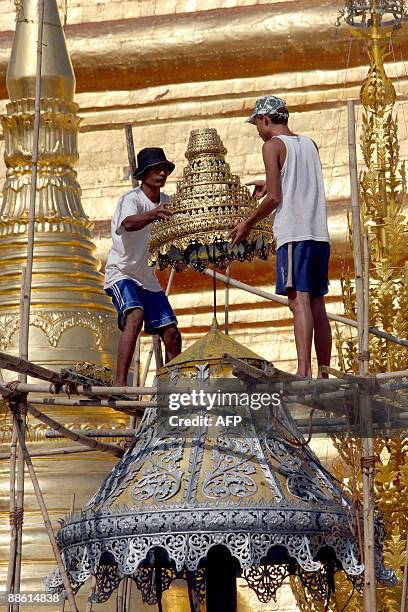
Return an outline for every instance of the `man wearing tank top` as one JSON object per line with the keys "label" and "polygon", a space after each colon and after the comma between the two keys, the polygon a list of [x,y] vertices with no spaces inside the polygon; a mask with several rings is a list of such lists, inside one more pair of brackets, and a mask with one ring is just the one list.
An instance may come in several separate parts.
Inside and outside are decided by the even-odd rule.
{"label": "man wearing tank top", "polygon": [[257,126],[259,135],[264,142],[262,149],[267,181],[253,181],[255,198],[263,200],[250,216],[235,227],[229,235],[234,245],[245,239],[255,223],[273,212],[273,230],[277,245],[276,268],[276,293],[288,296],[288,305],[294,316],[294,328],[298,362],[297,375],[311,379],[311,353],[313,337],[321,377],[321,366],[330,366],[332,340],[331,330],[325,308],[324,296],[328,291],[328,267],[330,252],[330,241],[328,233],[326,203],[322,170],[317,146],[309,137],[292,133],[288,127],[288,112],[284,100],[273,96],[266,96],[257,100],[254,111],[246,121]]}

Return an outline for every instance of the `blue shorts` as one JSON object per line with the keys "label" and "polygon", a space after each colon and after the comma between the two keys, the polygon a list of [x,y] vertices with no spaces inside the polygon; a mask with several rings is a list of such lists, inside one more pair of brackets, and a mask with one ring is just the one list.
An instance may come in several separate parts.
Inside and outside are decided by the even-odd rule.
{"label": "blue shorts", "polygon": [[[289,289],[307,292],[316,297],[325,295],[328,291],[328,267],[330,255],[330,243],[311,240],[307,240],[284,244],[277,250],[276,261],[276,293],[282,295],[286,295]],[[288,255],[290,255],[290,243],[292,250],[291,267]]]}
{"label": "blue shorts", "polygon": [[145,289],[132,280],[126,279],[122,279],[104,291],[111,297],[114,306],[118,313],[118,326],[121,331],[124,331],[126,312],[131,309],[140,308],[144,310],[144,331],[149,334],[157,334],[160,328],[166,327],[171,324],[177,324],[177,320],[167,297],[163,291],[154,292]]}

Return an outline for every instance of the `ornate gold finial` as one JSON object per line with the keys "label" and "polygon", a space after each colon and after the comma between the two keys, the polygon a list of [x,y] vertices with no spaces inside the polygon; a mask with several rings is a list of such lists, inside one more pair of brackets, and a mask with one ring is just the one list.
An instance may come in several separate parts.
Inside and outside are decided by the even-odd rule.
{"label": "ornate gold finial", "polygon": [[211,262],[222,269],[226,268],[232,260],[251,260],[255,255],[265,260],[273,249],[273,239],[270,220],[266,219],[257,223],[246,240],[233,247],[228,239],[228,232],[258,205],[257,201],[251,197],[248,189],[240,184],[239,177],[232,174],[225,158],[227,151],[215,129],[211,128],[192,129],[185,157],[190,161],[183,173],[183,179],[177,183],[177,190],[169,205],[174,214],[168,221],[155,223],[152,228],[150,245],[151,263],[157,263],[160,270],[170,265],[179,271],[188,265],[197,270],[203,271]]}
{"label": "ornate gold finial", "polygon": [[[42,73],[41,82],[42,98],[56,98],[69,102],[73,101],[75,89],[75,78],[70,58],[67,50],[64,32],[60,20],[57,4],[55,0],[47,0],[44,6],[44,42],[42,54]],[[35,84],[37,56],[35,52],[38,24],[37,3],[30,0],[21,0],[6,79],[9,96],[11,101],[35,98]]]}

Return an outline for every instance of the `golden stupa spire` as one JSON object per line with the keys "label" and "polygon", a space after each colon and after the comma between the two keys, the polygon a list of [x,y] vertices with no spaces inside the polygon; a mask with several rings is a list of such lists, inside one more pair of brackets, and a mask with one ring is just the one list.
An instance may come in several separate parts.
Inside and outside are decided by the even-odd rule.
{"label": "golden stupa spire", "polygon": [[[74,101],[75,79],[58,13],[56,0],[45,0],[41,112],[32,286],[30,315],[29,360],[57,369],[82,361],[111,365],[115,348],[116,318],[109,300],[103,290],[103,281],[91,236],[92,225],[84,212],[81,202],[81,192],[75,169],[78,159],[78,106]],[[19,306],[21,286],[21,271],[27,256],[27,228],[30,193],[34,110],[34,81],[38,24],[36,0],[23,0],[19,12],[7,78],[7,84],[11,100],[1,120],[4,134],[7,172],[0,209],[0,350],[16,354],[19,346]],[[108,457],[92,453],[87,456],[72,454],[59,461],[56,456],[41,459],[40,485],[47,491],[46,500],[51,518],[55,523],[73,493],[79,505],[89,497],[89,485],[93,489],[112,467]],[[25,511],[23,547],[22,590],[33,589],[41,593],[44,579],[53,566],[52,553],[45,536],[36,523],[37,503],[31,492],[27,490],[24,502]],[[53,417],[70,428],[122,427],[127,418],[109,408],[98,406],[60,406],[53,406]],[[51,446],[55,449],[66,445],[62,439],[45,439],[45,426],[31,419],[28,424],[31,449],[35,452],[38,444]],[[10,422],[3,415],[2,450],[8,451],[11,434]],[[7,558],[9,544],[4,535],[0,540],[0,558]],[[5,490],[10,483],[8,477],[0,479],[0,486]],[[5,584],[4,565],[0,569],[0,582]],[[66,476],[75,472],[75,479]]]}
{"label": "golden stupa spire", "polygon": [[[75,90],[75,76],[68,52],[56,2],[47,0],[44,5],[44,29],[43,33],[45,44],[43,44],[41,90],[42,98],[56,98],[69,102],[73,102]],[[37,56],[33,51],[36,47],[38,27],[37,3],[29,0],[22,0],[19,10],[11,55],[8,67],[6,80],[10,100],[15,101],[25,98],[34,98]]]}
{"label": "golden stupa spire", "polygon": [[[114,312],[103,290],[99,263],[94,256],[95,247],[91,239],[92,225],[84,212],[81,202],[81,192],[75,169],[78,159],[78,106],[74,101],[75,79],[55,0],[46,0],[45,5],[43,59],[41,86],[42,93],[33,278],[30,323],[30,359],[50,365],[67,364],[83,359],[108,365],[112,362],[112,335],[115,331]],[[17,351],[18,309],[21,280],[21,268],[26,256],[28,208],[31,177],[31,160],[34,112],[37,24],[37,1],[23,0],[20,7],[7,76],[7,85],[12,102],[7,105],[7,113],[2,119],[5,142],[5,159],[7,173],[0,212],[0,350]]]}

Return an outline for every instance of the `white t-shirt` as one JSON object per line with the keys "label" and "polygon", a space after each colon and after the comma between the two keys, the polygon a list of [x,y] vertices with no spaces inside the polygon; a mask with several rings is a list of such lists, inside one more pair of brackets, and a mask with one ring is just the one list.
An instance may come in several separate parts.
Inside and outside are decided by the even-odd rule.
{"label": "white t-shirt", "polygon": [[[149,252],[148,247],[150,237],[151,223],[136,231],[126,231],[122,225],[123,221],[130,216],[142,214],[154,208],[158,205],[150,200],[139,186],[123,195],[119,201],[111,222],[112,246],[106,263],[104,289],[108,288],[120,280],[129,279],[134,281],[145,289],[151,291],[158,291],[162,290],[155,273],[155,269],[148,265]],[[167,194],[160,194],[160,204],[166,203],[171,199]]]}
{"label": "white t-shirt", "polygon": [[281,187],[282,197],[274,216],[273,231],[277,244],[277,248],[289,242],[310,240],[330,242],[328,230],[326,203],[322,170],[318,151],[313,141],[305,136],[297,136],[281,135],[275,137],[284,142],[286,149],[286,158],[281,171]]}

